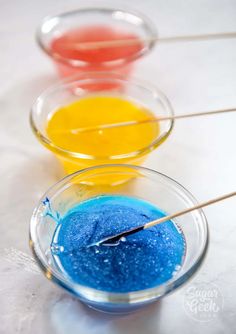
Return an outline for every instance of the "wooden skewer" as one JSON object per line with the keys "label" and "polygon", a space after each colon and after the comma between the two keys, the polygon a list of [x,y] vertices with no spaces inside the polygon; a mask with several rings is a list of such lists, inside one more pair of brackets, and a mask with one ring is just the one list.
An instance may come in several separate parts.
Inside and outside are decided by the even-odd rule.
{"label": "wooden skewer", "polygon": [[132,121],[113,123],[105,124],[94,126],[84,127],[72,129],[64,130],[58,130],[53,133],[60,134],[69,134],[67,133],[75,134],[92,132],[97,131],[102,131],[108,129],[122,127],[137,125],[139,125],[149,123],[154,123],[163,121],[172,120],[182,119],[201,116],[206,116],[223,113],[235,112],[236,108],[231,108],[227,109],[223,109],[204,112],[193,113],[189,114],[184,114],[172,116],[166,116],[157,118],[147,119],[136,121]]}
{"label": "wooden skewer", "polygon": [[236,38],[236,32],[228,32],[224,33],[216,33],[197,35],[190,35],[176,36],[164,37],[160,38],[157,36],[149,38],[137,38],[125,39],[101,41],[89,42],[69,42],[62,47],[67,49],[80,50],[94,50],[98,49],[115,47],[130,46],[142,43],[144,44],[147,43],[159,42],[164,43],[180,42],[197,41],[214,40],[221,39]]}
{"label": "wooden skewer", "polygon": [[196,210],[213,204],[224,200],[234,196],[236,195],[236,191],[235,191],[213,199],[207,201],[189,208],[185,209],[173,214],[165,216],[147,223],[141,226],[133,228],[127,231],[125,231],[114,236],[111,236],[103,239],[98,242],[89,245],[88,247],[94,246],[97,245],[102,245],[106,246],[113,245],[118,242],[119,242],[122,237],[126,237],[127,236],[149,228],[154,226],[165,222],[181,216]]}

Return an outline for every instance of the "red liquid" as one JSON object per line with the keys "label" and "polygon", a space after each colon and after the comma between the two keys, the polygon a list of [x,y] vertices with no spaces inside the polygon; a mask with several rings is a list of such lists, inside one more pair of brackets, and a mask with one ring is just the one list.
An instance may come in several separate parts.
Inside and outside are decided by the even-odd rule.
{"label": "red liquid", "polygon": [[[93,26],[88,26],[71,30],[66,32],[59,37],[53,39],[51,43],[51,51],[58,54],[65,60],[79,60],[83,63],[76,65],[74,65],[54,59],[55,62],[58,68],[59,73],[63,78],[78,73],[101,71],[117,72],[122,75],[127,76],[130,72],[132,65],[132,59],[143,49],[143,44],[135,34],[111,28],[111,27],[103,25],[95,25]],[[84,42],[92,42],[108,40],[107,41],[119,40],[134,39],[138,41],[135,45],[103,48],[90,50],[84,50],[73,48],[73,44]],[[71,48],[67,48],[69,44]]]}

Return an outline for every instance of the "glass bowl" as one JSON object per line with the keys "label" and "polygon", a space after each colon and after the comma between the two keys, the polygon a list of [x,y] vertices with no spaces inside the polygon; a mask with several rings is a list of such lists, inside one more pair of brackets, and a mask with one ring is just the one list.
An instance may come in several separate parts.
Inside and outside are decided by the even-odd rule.
{"label": "glass bowl", "polygon": [[[154,26],[149,19],[138,13],[117,8],[93,8],[84,8],[61,14],[45,18],[38,29],[36,35],[36,39],[39,45],[44,52],[51,57],[56,66],[61,77],[66,77],[86,71],[116,71],[123,75],[129,75],[134,61],[144,56],[154,47],[155,43],[153,39],[157,38],[157,33]],[[103,58],[95,62],[94,54],[97,58],[96,50],[91,50],[91,57],[84,58],[83,55],[65,53],[65,47],[63,53],[52,48],[52,41],[66,33],[78,29],[83,29],[90,26],[94,27],[94,31],[98,31],[101,26],[118,31],[131,34],[136,36],[140,39],[150,39],[141,45],[137,50],[126,55],[124,53],[114,58]],[[101,49],[107,56],[110,51],[109,49]],[[101,41],[102,36],[98,37]]]}
{"label": "glass bowl", "polygon": [[62,81],[58,84],[48,89],[38,97],[32,108],[30,116],[30,121],[32,129],[39,141],[51,151],[56,154],[62,163],[66,172],[71,173],[84,168],[92,166],[110,163],[128,163],[136,165],[142,164],[148,154],[164,142],[170,134],[174,124],[173,120],[168,120],[159,122],[160,129],[159,133],[153,141],[147,146],[143,147],[137,151],[124,152],[124,154],[105,156],[98,156],[86,154],[79,152],[72,152],[56,145],[47,135],[46,128],[48,120],[53,113],[59,108],[85,97],[96,96],[113,96],[123,98],[143,107],[151,111],[155,117],[173,116],[173,111],[171,105],[168,100],[160,90],[144,82],[124,78],[124,77],[117,74],[113,74],[109,76],[105,73],[100,73],[94,72],[84,74]]}
{"label": "glass bowl", "polygon": [[[167,294],[175,290],[189,279],[199,267],[206,253],[208,242],[208,229],[206,217],[201,209],[193,211],[174,220],[183,233],[186,241],[186,254],[181,269],[168,281],[153,288],[139,291],[123,293],[111,293],[94,289],[74,283],[65,276],[53,259],[50,248],[57,222],[52,217],[61,217],[70,209],[81,202],[90,198],[101,195],[122,195],[134,197],[147,201],[161,209],[167,214],[171,214],[197,204],[195,198],[181,185],[167,176],[150,169],[129,165],[121,165],[117,164],[92,167],[75,173],[64,178],[49,189],[40,200],[33,213],[30,225],[30,243],[34,256],[47,278],[68,291],[90,307],[106,312],[121,313],[128,313],[156,301]],[[119,175],[130,180],[118,186],[104,185],[97,181],[105,176],[111,177]]]}

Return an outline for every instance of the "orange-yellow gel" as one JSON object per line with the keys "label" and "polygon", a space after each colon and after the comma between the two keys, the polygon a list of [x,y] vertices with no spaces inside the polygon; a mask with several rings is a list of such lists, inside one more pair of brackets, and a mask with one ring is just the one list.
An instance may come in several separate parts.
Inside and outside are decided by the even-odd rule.
{"label": "orange-yellow gel", "polygon": [[[89,96],[91,97],[82,98],[55,111],[48,120],[46,131],[53,144],[69,152],[73,152],[88,155],[94,159],[83,159],[79,157],[74,157],[69,153],[62,157],[64,166],[68,173],[86,167],[100,164],[117,162],[122,163],[134,163],[133,158],[128,158],[116,159],[115,156],[120,155],[124,155],[139,151],[150,145],[158,137],[160,130],[158,123],[148,123],[139,125],[106,129],[98,131],[79,133],[72,133],[71,130],[78,128],[88,127],[112,123],[154,118],[154,116],[150,111],[135,103],[120,97],[104,96]],[[139,157],[138,153],[132,156]]]}

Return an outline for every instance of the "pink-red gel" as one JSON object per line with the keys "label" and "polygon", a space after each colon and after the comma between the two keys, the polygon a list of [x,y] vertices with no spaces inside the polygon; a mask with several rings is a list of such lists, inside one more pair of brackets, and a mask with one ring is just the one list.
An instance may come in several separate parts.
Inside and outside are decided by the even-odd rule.
{"label": "pink-red gel", "polygon": [[[117,72],[122,75],[126,76],[129,75],[132,65],[132,61],[136,58],[137,54],[143,49],[143,44],[139,37],[134,33],[103,25],[90,25],[70,30],[53,39],[51,43],[50,48],[59,72],[62,77],[66,77],[78,73],[101,71]],[[122,46],[83,50],[76,47],[76,43],[87,42],[105,41],[124,40],[127,39],[137,39],[137,43],[129,46],[128,45]],[[72,59],[73,60],[81,61],[79,64],[71,64]],[[59,54],[59,58],[54,56]]]}

